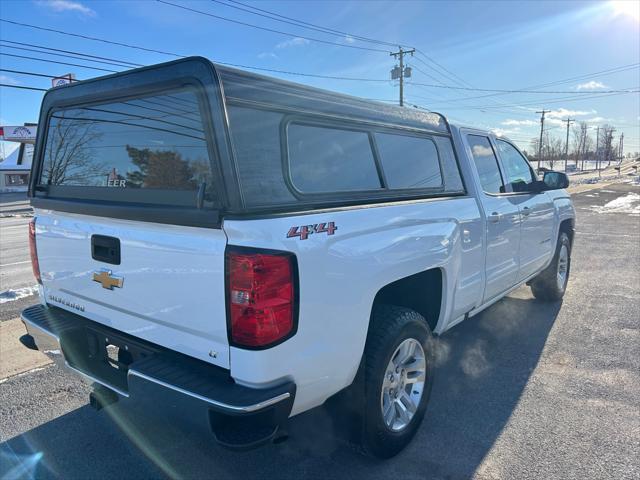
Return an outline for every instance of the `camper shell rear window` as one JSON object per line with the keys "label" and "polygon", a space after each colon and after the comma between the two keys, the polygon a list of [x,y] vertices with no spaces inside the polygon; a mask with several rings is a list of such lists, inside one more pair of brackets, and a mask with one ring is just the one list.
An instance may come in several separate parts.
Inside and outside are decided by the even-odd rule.
{"label": "camper shell rear window", "polygon": [[195,88],[185,88],[113,101],[54,109],[49,116],[46,139],[40,171],[40,184],[54,197],[101,200],[187,207],[213,207],[216,197],[211,162],[200,102]]}

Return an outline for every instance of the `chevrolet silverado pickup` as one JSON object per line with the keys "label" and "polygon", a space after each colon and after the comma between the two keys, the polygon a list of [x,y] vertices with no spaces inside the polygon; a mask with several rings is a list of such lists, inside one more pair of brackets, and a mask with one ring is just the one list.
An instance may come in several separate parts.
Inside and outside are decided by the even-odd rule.
{"label": "chevrolet silverado pickup", "polygon": [[540,301],[560,301],[568,284],[575,215],[564,174],[547,170],[541,180],[512,141],[482,130],[453,126],[441,114],[386,105],[237,70],[192,57],[54,88],[46,92],[41,109],[29,195],[36,214],[28,227],[33,268],[39,287],[40,303],[21,312],[29,336],[22,342],[42,350],[60,350],[66,366],[94,383],[91,403],[103,407],[116,400],[168,405],[174,414],[195,417],[223,446],[245,448],[272,441],[290,418],[320,405],[350,389],[362,405],[345,413],[360,426],[359,440],[369,454],[380,457],[394,456],[412,439],[425,414],[434,376],[434,338],[527,283]]}

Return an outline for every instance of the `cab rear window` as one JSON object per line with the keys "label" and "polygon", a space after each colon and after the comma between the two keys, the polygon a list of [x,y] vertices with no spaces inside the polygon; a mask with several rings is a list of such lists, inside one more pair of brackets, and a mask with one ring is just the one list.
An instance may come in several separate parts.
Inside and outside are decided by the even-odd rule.
{"label": "cab rear window", "polygon": [[[206,206],[213,203],[214,195],[211,165],[197,93],[189,88],[143,97],[96,104],[57,109],[50,115],[39,183],[55,191],[61,196],[141,202],[146,203],[173,204],[183,206],[195,205],[199,200]],[[168,196],[162,192],[172,192]]]}

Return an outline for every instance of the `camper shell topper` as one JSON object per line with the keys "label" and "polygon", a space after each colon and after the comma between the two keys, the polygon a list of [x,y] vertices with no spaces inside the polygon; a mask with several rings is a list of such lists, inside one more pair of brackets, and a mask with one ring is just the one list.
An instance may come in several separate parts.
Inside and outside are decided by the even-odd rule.
{"label": "camper shell topper", "polygon": [[[190,58],[120,73],[50,90],[45,96],[40,116],[41,133],[38,137],[30,193],[34,206],[71,212],[183,225],[219,227],[222,214],[293,211],[388,201],[392,199],[461,194],[465,191],[456,164],[446,120],[438,114],[380,104],[216,65],[202,57]],[[403,135],[409,143],[427,135],[428,147],[437,160],[432,183],[410,188],[396,187],[383,165],[386,134]],[[341,174],[310,169],[308,165],[293,163],[315,148],[307,138],[311,132],[318,142],[344,135],[351,131],[355,140],[346,139],[355,152],[362,142],[371,156],[352,166],[364,175],[361,185],[340,185]]]}

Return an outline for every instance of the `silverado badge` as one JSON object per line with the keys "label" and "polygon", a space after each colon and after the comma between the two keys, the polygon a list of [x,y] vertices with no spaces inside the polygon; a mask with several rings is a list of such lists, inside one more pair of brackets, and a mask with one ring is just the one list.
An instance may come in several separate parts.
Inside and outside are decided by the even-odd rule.
{"label": "silverado badge", "polygon": [[111,270],[102,270],[93,273],[93,281],[97,282],[101,284],[103,288],[111,290],[115,287],[122,288],[124,280],[123,277],[113,276]]}

